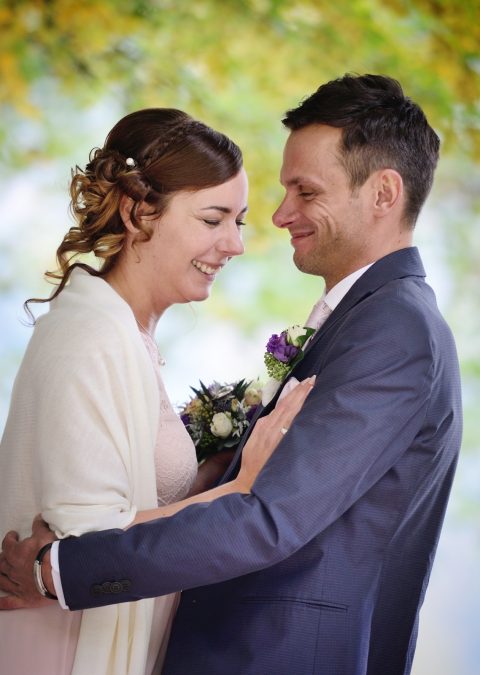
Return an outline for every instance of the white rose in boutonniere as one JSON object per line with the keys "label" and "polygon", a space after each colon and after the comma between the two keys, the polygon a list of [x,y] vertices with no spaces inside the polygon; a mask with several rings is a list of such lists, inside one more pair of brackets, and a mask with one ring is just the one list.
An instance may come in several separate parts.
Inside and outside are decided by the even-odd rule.
{"label": "white rose in boutonniere", "polygon": [[230,414],[228,413],[221,412],[214,415],[211,422],[210,429],[213,435],[217,437],[223,438],[227,438],[233,430],[233,426]]}
{"label": "white rose in boutonniere", "polygon": [[[313,334],[313,329],[299,326],[300,325],[295,325],[287,328],[287,338],[289,343],[294,346],[301,348],[305,342],[309,335]],[[310,333],[307,335],[308,331]]]}
{"label": "white rose in boutonniere", "polygon": [[309,337],[315,333],[315,329],[308,327],[302,327],[298,325],[294,325],[281,332],[280,335],[273,334],[267,344],[264,360],[270,379],[263,388],[262,405],[267,405],[274,396],[281,383],[292,369],[303,357],[303,352],[302,348]]}

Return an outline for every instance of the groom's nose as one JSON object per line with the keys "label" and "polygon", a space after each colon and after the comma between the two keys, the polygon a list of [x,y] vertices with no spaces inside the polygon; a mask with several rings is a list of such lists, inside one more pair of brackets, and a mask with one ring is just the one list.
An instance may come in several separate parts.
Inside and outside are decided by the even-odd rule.
{"label": "groom's nose", "polygon": [[279,228],[286,228],[294,221],[295,215],[295,211],[291,202],[287,194],[271,217],[274,225]]}

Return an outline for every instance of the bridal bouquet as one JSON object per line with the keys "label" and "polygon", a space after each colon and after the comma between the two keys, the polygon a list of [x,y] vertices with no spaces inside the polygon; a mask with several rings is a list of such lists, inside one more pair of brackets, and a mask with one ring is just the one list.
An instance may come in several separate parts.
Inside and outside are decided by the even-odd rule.
{"label": "bridal bouquet", "polygon": [[180,417],[192,439],[196,448],[198,463],[225,448],[231,448],[237,445],[242,435],[248,427],[257,407],[261,400],[261,390],[258,383],[247,382],[243,379],[236,383],[222,384],[215,381],[207,387],[201,381],[199,390],[191,386],[195,396],[179,410]]}

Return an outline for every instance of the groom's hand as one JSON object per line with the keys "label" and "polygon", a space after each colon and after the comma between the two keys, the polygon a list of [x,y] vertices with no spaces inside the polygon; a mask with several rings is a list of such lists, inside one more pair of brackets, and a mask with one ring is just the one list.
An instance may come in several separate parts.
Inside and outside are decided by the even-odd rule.
{"label": "groom's hand", "polygon": [[[20,542],[17,533],[12,531],[7,533],[2,542],[2,551],[0,555],[0,589],[9,595],[0,598],[0,610],[6,610],[37,607],[52,603],[52,601],[44,598],[38,591],[34,583],[33,570],[34,561],[41,547],[55,540],[55,537],[41,518],[37,516],[33,522],[32,535]],[[54,593],[50,562],[50,552],[46,553],[42,563],[42,575],[44,583],[49,591]]]}

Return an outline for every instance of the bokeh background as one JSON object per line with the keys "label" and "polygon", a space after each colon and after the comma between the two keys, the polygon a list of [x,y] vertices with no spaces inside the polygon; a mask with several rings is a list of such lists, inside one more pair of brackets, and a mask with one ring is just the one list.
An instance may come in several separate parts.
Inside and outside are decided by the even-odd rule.
{"label": "bokeh background", "polygon": [[442,139],[442,156],[433,191],[417,225],[416,239],[441,308],[456,335],[462,371],[465,409],[465,432],[460,463],[421,620],[414,675],[476,675],[480,670],[480,536],[480,339],[480,227],[480,4],[477,0],[199,0],[0,0],[0,363],[0,424],[3,429],[13,379],[31,332],[21,308],[25,297],[48,295],[51,289],[42,279],[43,272],[55,266],[54,251],[70,225],[67,191],[71,166],[85,164],[90,148],[102,144],[110,128],[123,114],[145,106],[180,107],[233,137],[243,148],[251,185],[250,210],[246,232],[247,255],[231,264],[219,277],[211,298],[206,303],[171,308],[158,325],[157,340],[166,359],[165,380],[173,401],[180,404],[189,398],[189,385],[216,380],[264,377],[262,355],[268,336],[295,322],[302,322],[322,290],[322,281],[296,272],[287,235],[272,228],[270,217],[281,196],[278,177],[285,134],[280,122],[283,112],[326,81],[348,72],[388,74],[400,80],[407,94],[420,103]]}

